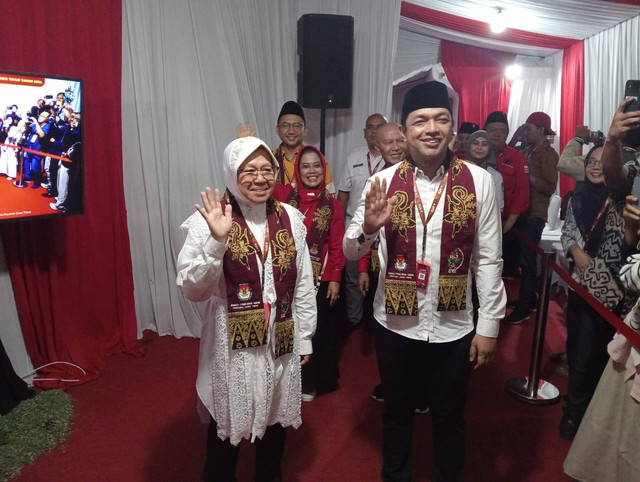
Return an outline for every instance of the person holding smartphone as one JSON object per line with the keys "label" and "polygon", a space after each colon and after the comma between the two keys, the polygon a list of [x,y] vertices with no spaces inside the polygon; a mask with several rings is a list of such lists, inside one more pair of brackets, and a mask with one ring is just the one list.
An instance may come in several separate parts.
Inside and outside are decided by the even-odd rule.
{"label": "person holding smartphone", "polygon": [[[584,481],[623,480],[640,480],[640,471],[637,462],[640,433],[637,429],[640,419],[640,353],[622,334],[616,334],[608,346],[608,352],[611,357],[606,366],[564,464],[564,471],[574,479]],[[602,164],[606,185],[613,192],[627,190],[627,194],[631,191],[630,170],[633,161],[623,161],[635,151],[635,169],[638,168],[637,150],[640,145],[640,111],[632,111],[627,109],[634,99],[628,97],[620,105],[614,115],[602,152]],[[636,244],[640,238],[639,226],[640,212],[636,205],[638,198],[628,195],[624,211],[625,235],[626,244]],[[638,299],[637,288],[640,284],[640,255],[634,254],[620,270],[621,280],[627,289],[635,293],[634,297]],[[638,300],[624,322],[640,333],[640,304]]]}

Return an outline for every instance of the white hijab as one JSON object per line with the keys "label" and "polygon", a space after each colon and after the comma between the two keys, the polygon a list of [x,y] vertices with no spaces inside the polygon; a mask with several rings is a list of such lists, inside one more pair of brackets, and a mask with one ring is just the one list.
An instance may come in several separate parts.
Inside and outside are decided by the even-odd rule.
{"label": "white hijab", "polygon": [[[262,146],[269,154],[271,163],[274,170],[277,174],[278,164],[272,152],[264,141],[255,137],[242,137],[234,140],[224,149],[224,176],[226,186],[245,212],[245,208],[250,208],[256,205],[247,200],[241,192],[238,186],[238,170],[244,161],[254,152]],[[259,204],[264,205],[265,203]]]}

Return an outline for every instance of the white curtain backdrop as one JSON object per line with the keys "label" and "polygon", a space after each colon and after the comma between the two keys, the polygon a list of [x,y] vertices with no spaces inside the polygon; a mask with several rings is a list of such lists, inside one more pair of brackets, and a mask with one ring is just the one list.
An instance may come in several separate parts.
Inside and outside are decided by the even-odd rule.
{"label": "white curtain backdrop", "polygon": [[410,74],[418,69],[438,63],[440,54],[440,39],[400,28],[398,35],[397,53],[396,51],[393,77],[395,81]]}
{"label": "white curtain backdrop", "polygon": [[[175,285],[175,260],[183,242],[177,227],[192,211],[200,192],[207,185],[224,189],[220,160],[223,149],[235,136],[235,125],[246,120],[257,128],[257,134],[273,147],[280,143],[275,134],[276,118],[282,103],[297,96],[296,22],[305,13],[352,15],[355,19],[354,84],[352,108],[326,112],[326,153],[335,178],[339,178],[343,161],[350,150],[363,144],[362,133],[365,119],[370,112],[389,113],[391,106],[391,85],[399,22],[400,0],[269,1],[247,0],[166,2],[123,0],[123,80],[122,99],[125,188],[134,277],[136,308],[139,330],[150,329],[162,334],[199,337],[201,324],[196,306],[184,299]],[[310,132],[305,142],[318,144],[320,111],[308,109],[306,115]]]}
{"label": "white curtain backdrop", "polygon": [[630,79],[640,79],[640,16],[637,16],[606,31],[585,40],[584,46],[585,68],[585,110],[584,115],[585,123],[593,130],[601,130],[606,134],[616,109],[624,97],[625,82]]}
{"label": "white curtain backdrop", "polygon": [[[33,367],[30,359],[27,353],[17,313],[13,291],[5,256],[2,242],[0,242],[0,293],[3,293],[0,297],[0,338],[7,354],[17,375],[23,377],[33,371]],[[30,384],[34,376],[30,376],[24,380]]]}
{"label": "white curtain backdrop", "polygon": [[[522,75],[512,83],[508,115],[511,136],[519,126],[523,124],[531,113],[539,111],[547,113],[551,119],[551,126],[554,131],[559,132],[560,122],[561,80],[563,51],[559,52],[543,59],[525,56],[516,56],[516,63],[522,66]],[[559,134],[553,140],[552,145],[559,153]]]}

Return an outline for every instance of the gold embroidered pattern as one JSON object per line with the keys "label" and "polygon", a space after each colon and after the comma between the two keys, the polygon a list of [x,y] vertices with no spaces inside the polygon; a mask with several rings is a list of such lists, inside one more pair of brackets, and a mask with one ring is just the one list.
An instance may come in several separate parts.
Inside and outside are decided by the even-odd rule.
{"label": "gold embroidered pattern", "polygon": [[291,318],[276,323],[275,344],[275,354],[276,358],[289,353],[293,353],[294,343],[294,320]]}
{"label": "gold embroidered pattern", "polygon": [[407,182],[408,172],[411,171],[412,167],[410,163],[408,161],[404,160],[400,165],[398,169],[398,174],[400,179],[402,179],[405,183]]}
{"label": "gold embroidered pattern", "polygon": [[271,196],[267,202],[268,211],[269,210],[275,213],[277,220],[280,221],[280,218],[283,210],[282,203],[276,200],[272,197]]}
{"label": "gold embroidered pattern", "polygon": [[414,213],[414,201],[408,202],[409,197],[407,193],[403,191],[397,191],[393,194],[396,196],[397,200],[395,204],[391,215],[392,229],[398,232],[407,243],[408,241],[408,230],[416,227],[416,223],[413,215]]}
{"label": "gold embroidered pattern", "polygon": [[452,160],[451,161],[451,176],[452,174],[451,180],[453,181],[462,170],[463,165],[462,161],[455,156],[454,156]]}
{"label": "gold embroidered pattern", "polygon": [[385,311],[387,314],[407,316],[418,316],[417,290],[416,290],[415,281],[395,280],[386,279],[385,284]]}
{"label": "gold embroidered pattern", "polygon": [[273,255],[272,258],[272,263],[274,267],[279,267],[281,271],[280,274],[280,281],[282,281],[287,271],[290,267],[295,257],[296,251],[294,239],[286,229],[282,229],[277,232],[275,238],[272,242]]}
{"label": "gold embroidered pattern", "polygon": [[255,254],[255,249],[248,239],[247,229],[242,230],[239,224],[235,221],[233,221],[231,230],[229,236],[228,248],[232,254],[232,260],[238,260],[250,271],[249,256]]}
{"label": "gold embroidered pattern", "polygon": [[314,281],[314,285],[318,287],[318,283],[321,272],[321,263],[313,260],[311,260],[313,275]]}
{"label": "gold embroidered pattern", "polygon": [[439,278],[438,303],[438,311],[458,311],[466,309],[466,301],[467,275],[459,275],[453,276],[441,275]]}
{"label": "gold embroidered pattern", "polygon": [[332,213],[331,208],[325,205],[315,210],[312,222],[315,224],[320,234],[320,236],[324,236],[329,230],[329,225]]}
{"label": "gold embroidered pattern", "polygon": [[370,263],[370,271],[373,272],[379,272],[380,268],[380,262],[379,258],[378,249],[374,249],[371,254]]}
{"label": "gold embroidered pattern", "polygon": [[228,315],[228,321],[230,341],[232,350],[262,346],[266,343],[265,316],[265,310],[261,308],[260,309],[238,312],[235,313],[231,312]]}
{"label": "gold embroidered pattern", "polygon": [[459,233],[462,228],[466,228],[470,218],[476,219],[476,201],[475,194],[470,192],[462,185],[453,186],[451,194],[447,196],[447,211],[443,219],[447,223],[453,224],[452,235],[452,239]]}

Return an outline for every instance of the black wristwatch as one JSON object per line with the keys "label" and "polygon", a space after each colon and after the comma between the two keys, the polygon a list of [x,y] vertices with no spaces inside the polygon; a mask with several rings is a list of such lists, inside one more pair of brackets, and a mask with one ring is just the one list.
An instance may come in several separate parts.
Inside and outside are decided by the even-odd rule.
{"label": "black wristwatch", "polygon": [[366,234],[362,233],[358,236],[357,240],[360,245],[362,245],[365,241],[365,235]]}

